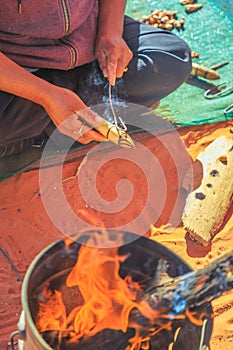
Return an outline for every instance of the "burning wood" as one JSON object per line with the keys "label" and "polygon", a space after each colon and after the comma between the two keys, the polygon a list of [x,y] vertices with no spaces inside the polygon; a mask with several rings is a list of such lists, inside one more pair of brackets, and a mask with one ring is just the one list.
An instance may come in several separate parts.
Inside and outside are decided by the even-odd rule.
{"label": "burning wood", "polygon": [[36,323],[38,331],[44,335],[51,333],[57,340],[57,349],[68,349],[62,344],[76,344],[88,338],[93,337],[100,332],[108,330],[120,330],[124,333],[129,329],[135,329],[135,334],[130,340],[127,350],[146,349],[150,349],[150,338],[164,329],[170,329],[174,320],[187,318],[192,322],[201,326],[205,320],[205,314],[196,316],[195,308],[206,303],[218,297],[224,292],[233,288],[233,259],[232,252],[222,257],[203,270],[193,271],[182,276],[171,278],[167,272],[167,263],[164,259],[159,261],[156,274],[152,280],[144,286],[133,279],[129,273],[124,279],[120,275],[121,264],[127,260],[128,255],[118,255],[118,248],[107,248],[101,249],[83,245],[80,250],[77,261],[66,280],[67,288],[78,288],[84,300],[81,304],[77,302],[77,306],[71,311],[65,310],[65,304],[60,291],[54,290],[50,284],[44,285],[37,296],[39,307]]}

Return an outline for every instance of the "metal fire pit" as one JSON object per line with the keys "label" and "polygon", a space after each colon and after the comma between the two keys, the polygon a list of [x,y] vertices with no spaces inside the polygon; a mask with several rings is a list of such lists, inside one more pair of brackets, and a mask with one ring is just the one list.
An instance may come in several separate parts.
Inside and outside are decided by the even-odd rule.
{"label": "metal fire pit", "polygon": [[[121,350],[125,350],[128,344],[128,340],[134,335],[134,330],[129,328],[126,333],[107,329],[86,340],[82,340],[78,344],[57,346],[55,339],[54,344],[49,345],[38,331],[35,325],[36,314],[38,308],[37,301],[35,297],[36,293],[44,283],[49,281],[51,288],[61,290],[64,296],[64,302],[68,310],[82,302],[82,298],[80,294],[69,288],[65,284],[66,278],[76,262],[78,254],[81,244],[75,241],[71,245],[68,253],[63,241],[61,240],[49,246],[40,253],[31,264],[27,272],[23,283],[22,292],[22,306],[23,310],[19,324],[20,338],[19,350],[49,350],[53,349],[70,350],[77,350],[81,349],[90,350],[103,349],[108,350],[112,349]],[[145,285],[150,282],[156,271],[159,259],[166,259],[169,265],[168,273],[172,278],[188,272],[192,270],[185,262],[172,252],[163,246],[149,239],[127,232],[123,232],[125,242],[131,242],[124,245],[119,248],[119,254],[129,254],[129,258],[122,263],[120,272],[121,278],[129,274],[138,282],[142,281]],[[207,304],[200,309],[194,309],[200,314],[204,312],[206,315],[205,332],[202,326],[197,326],[187,319],[173,321],[171,330],[163,330],[151,338],[150,345],[150,349],[157,350],[168,350],[169,345],[174,339],[174,335],[179,326],[181,327],[175,342],[172,347],[172,350],[202,350],[207,349],[212,331],[212,318],[211,320],[212,309],[210,304]],[[83,236],[84,243],[87,239],[91,231]],[[109,231],[111,235],[116,235],[120,232]]]}

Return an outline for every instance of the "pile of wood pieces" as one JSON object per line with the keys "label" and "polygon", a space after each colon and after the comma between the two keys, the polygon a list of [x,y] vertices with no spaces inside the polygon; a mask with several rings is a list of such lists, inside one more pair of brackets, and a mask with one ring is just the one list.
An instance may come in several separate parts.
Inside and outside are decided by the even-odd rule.
{"label": "pile of wood pieces", "polygon": [[179,0],[180,4],[182,4],[185,8],[185,9],[188,14],[194,12],[195,12],[199,10],[203,7],[203,4],[195,4],[196,0]]}
{"label": "pile of wood pieces", "polygon": [[[150,15],[144,16],[140,19],[138,19],[138,20],[150,25],[151,25],[157,28],[165,29],[171,31],[174,27],[178,30],[184,29],[185,18],[183,15],[179,20],[177,16],[178,12],[179,11],[176,11],[160,10],[157,9],[152,11]],[[179,0],[180,4],[182,4],[185,8],[185,9],[188,14],[197,11],[203,7],[203,4],[195,4],[196,0]]]}
{"label": "pile of wood pieces", "polygon": [[157,10],[154,10],[151,14],[147,16],[143,16],[140,20],[145,23],[153,26],[157,28],[165,29],[170,31],[174,28],[178,29],[176,30],[184,29],[184,25],[185,19],[183,15],[179,20],[177,17],[178,11]]}

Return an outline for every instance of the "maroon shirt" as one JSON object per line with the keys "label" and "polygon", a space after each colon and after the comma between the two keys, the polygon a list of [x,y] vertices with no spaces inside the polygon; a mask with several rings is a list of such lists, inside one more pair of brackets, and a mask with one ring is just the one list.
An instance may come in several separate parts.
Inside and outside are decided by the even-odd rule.
{"label": "maroon shirt", "polygon": [[84,64],[94,60],[94,42],[96,37],[98,8],[98,0],[21,0],[22,4],[22,12],[19,13],[17,0],[0,0],[0,51],[6,55],[21,66],[41,68],[53,68],[67,70]]}

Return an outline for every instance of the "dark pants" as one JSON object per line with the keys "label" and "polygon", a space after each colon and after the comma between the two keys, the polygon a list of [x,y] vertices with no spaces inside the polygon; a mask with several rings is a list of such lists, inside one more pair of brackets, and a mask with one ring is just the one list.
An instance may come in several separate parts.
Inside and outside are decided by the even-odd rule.
{"label": "dark pants", "polygon": [[[168,31],[158,29],[153,27],[136,21],[126,16],[124,27],[124,38],[133,53],[133,58],[128,66],[128,70],[124,75],[117,83],[117,93],[121,99],[136,104],[150,107],[158,101],[166,96],[176,89],[188,78],[191,68],[190,50],[188,46],[182,39]],[[33,138],[41,134],[52,121],[41,106],[30,101],[4,92],[0,92],[0,157],[8,156],[11,154],[20,152],[26,146],[33,142]],[[97,61],[68,71],[43,69],[39,69],[34,74],[56,85],[68,88],[78,93],[81,99],[89,106],[97,105],[104,102],[108,93],[107,89],[108,85],[98,67]]]}

